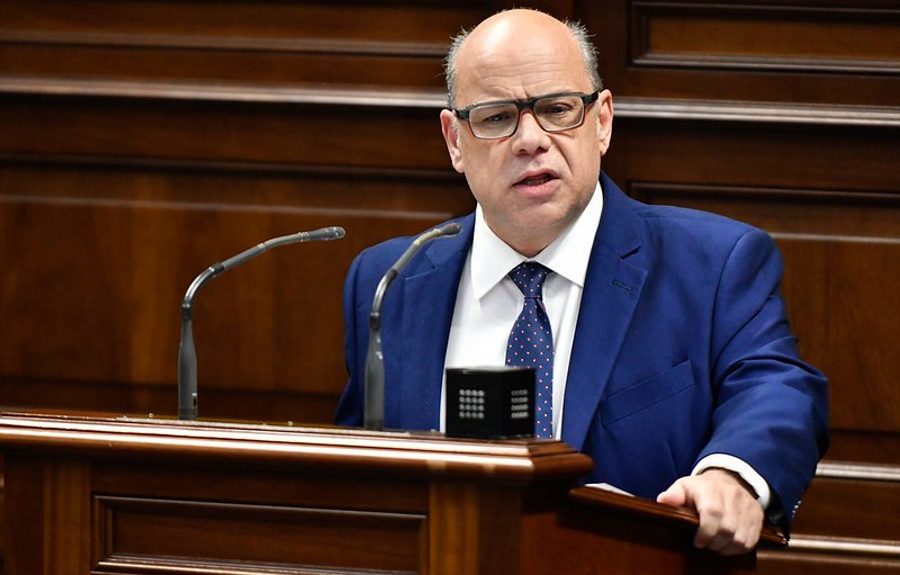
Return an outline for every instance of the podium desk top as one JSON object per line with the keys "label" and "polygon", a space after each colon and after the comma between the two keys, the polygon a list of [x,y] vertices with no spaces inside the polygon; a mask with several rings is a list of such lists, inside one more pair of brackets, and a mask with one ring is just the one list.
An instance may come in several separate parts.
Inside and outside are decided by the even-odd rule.
{"label": "podium desk top", "polygon": [[371,431],[355,428],[301,425],[290,422],[273,424],[267,423],[196,420],[186,421],[167,417],[13,411],[0,413],[0,446],[2,450],[40,450],[106,457],[203,458],[212,461],[228,461],[237,464],[264,463],[294,464],[305,467],[364,468],[376,471],[402,471],[416,474],[490,478],[526,482],[581,476],[593,467],[592,459],[560,441],[543,439],[479,440],[448,438],[439,432],[417,431]]}

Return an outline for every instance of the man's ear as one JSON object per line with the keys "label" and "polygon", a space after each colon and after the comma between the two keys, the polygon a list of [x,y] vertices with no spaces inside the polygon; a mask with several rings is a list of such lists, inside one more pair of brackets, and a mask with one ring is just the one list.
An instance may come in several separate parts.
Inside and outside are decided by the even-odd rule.
{"label": "man's ear", "polygon": [[459,124],[455,116],[452,111],[445,109],[441,111],[440,117],[442,133],[450,156],[451,162],[455,170],[460,173],[464,173],[464,164],[462,152],[459,143]]}
{"label": "man's ear", "polygon": [[598,110],[597,125],[597,135],[600,145],[601,156],[604,155],[609,148],[611,140],[613,120],[613,104],[610,90],[603,90],[599,95],[596,105]]}

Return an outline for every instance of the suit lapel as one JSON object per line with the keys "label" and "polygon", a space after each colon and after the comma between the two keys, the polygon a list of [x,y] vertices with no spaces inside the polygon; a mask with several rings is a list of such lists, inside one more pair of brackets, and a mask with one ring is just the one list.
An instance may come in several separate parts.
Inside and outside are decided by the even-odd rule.
{"label": "suit lapel", "polygon": [[567,378],[563,417],[563,440],[576,449],[582,449],[587,432],[615,364],[638,301],[647,271],[627,260],[639,251],[641,244],[638,232],[641,222],[634,212],[633,204],[605,175],[601,175],[601,183],[604,195],[604,205],[600,224],[589,262]]}
{"label": "suit lapel", "polygon": [[404,429],[437,429],[439,425],[439,413],[444,361],[459,281],[472,239],[474,215],[459,221],[464,229],[455,237],[437,239],[424,249],[420,266],[403,280],[402,341],[405,345],[401,353],[402,387],[398,405],[404,408],[398,415]]}

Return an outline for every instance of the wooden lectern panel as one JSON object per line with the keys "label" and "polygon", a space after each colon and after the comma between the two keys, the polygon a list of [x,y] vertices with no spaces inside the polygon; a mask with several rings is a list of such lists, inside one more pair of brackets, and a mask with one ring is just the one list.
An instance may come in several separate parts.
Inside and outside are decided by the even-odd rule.
{"label": "wooden lectern panel", "polygon": [[0,413],[0,444],[6,464],[6,572],[15,574],[92,575],[137,574],[186,575],[261,575],[410,573],[444,574],[639,573],[749,573],[756,567],[754,554],[730,560],[690,546],[696,515],[649,501],[577,486],[577,478],[593,466],[590,458],[555,440],[482,441],[449,439],[437,433],[371,432],[351,429]]}

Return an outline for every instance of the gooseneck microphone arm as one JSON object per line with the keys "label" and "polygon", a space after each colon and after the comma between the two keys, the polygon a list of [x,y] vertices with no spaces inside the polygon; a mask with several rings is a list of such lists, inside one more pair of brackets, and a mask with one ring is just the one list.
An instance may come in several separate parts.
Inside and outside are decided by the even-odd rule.
{"label": "gooseneck microphone arm", "polygon": [[316,230],[277,237],[261,243],[221,262],[215,263],[198,275],[188,287],[182,303],[181,341],[179,350],[178,375],[178,418],[184,420],[195,420],[198,416],[198,406],[196,354],[192,334],[192,305],[195,295],[205,282],[227,270],[243,263],[270,249],[284,245],[301,242],[335,240],[344,237],[346,231],[337,225]]}
{"label": "gooseneck microphone arm", "polygon": [[364,386],[365,405],[364,410],[364,427],[369,430],[382,430],[384,425],[384,361],[381,342],[381,311],[382,301],[389,285],[425,244],[439,237],[455,235],[462,229],[458,223],[449,223],[439,228],[435,228],[418,236],[381,279],[376,290],[369,318],[369,335]]}

